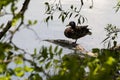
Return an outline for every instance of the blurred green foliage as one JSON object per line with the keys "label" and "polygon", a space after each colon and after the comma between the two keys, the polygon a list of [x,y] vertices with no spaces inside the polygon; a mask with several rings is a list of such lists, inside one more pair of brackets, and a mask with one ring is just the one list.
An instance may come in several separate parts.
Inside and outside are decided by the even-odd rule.
{"label": "blurred green foliage", "polygon": [[[54,49],[51,45],[49,48],[45,47],[43,47],[39,50],[35,50],[33,54],[30,54],[29,55],[30,59],[24,56],[29,54],[15,54],[8,55],[12,57],[8,58],[9,57],[5,55],[10,53],[8,51],[8,46],[4,47],[4,52],[0,54],[4,54],[4,57],[1,57],[0,60],[0,71],[1,79],[6,78],[4,79],[9,78],[8,80],[12,78],[12,76],[19,78],[23,78],[27,80],[45,80],[43,79],[50,80],[89,80],[100,80],[104,78],[106,80],[119,80],[120,78],[119,72],[120,68],[120,50],[101,49],[94,48],[92,52],[97,53],[98,53],[98,56],[96,57],[91,57],[87,56],[81,57],[81,54],[73,54],[75,53],[67,54],[62,56],[62,48],[59,48],[57,45]],[[7,67],[10,65],[17,65],[13,67]],[[27,78],[24,77],[27,76]],[[10,49],[12,48],[11,46]],[[2,44],[1,45],[2,47]]]}

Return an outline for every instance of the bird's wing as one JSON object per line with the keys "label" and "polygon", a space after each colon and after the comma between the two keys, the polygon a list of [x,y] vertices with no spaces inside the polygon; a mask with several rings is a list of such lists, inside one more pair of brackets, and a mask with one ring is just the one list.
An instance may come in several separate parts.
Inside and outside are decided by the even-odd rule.
{"label": "bird's wing", "polygon": [[79,27],[86,28],[89,26],[87,25],[82,25]]}

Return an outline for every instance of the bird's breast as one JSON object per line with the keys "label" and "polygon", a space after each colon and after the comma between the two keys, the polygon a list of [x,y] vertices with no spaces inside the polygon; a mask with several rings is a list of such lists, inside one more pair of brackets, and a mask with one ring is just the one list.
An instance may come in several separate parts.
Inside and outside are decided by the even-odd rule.
{"label": "bird's breast", "polygon": [[75,30],[71,29],[72,28],[67,28],[66,30],[65,28],[64,35],[68,38],[77,39],[78,37],[78,35]]}

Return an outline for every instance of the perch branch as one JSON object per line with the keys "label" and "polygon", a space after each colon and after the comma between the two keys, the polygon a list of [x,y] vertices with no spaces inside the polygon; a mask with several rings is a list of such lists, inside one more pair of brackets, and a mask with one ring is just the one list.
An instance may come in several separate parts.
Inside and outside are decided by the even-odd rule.
{"label": "perch branch", "polygon": [[88,52],[88,51],[83,48],[80,44],[77,44],[71,41],[59,39],[55,40],[51,40],[47,39],[45,40],[43,41],[45,41],[53,43],[57,45],[59,45],[63,47],[77,51],[78,51],[83,54],[86,54],[92,57],[97,57],[97,53]]}

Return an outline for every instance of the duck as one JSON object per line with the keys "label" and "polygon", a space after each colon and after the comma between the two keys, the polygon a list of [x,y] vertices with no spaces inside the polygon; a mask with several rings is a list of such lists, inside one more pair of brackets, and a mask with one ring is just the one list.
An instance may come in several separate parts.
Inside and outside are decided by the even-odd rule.
{"label": "duck", "polygon": [[73,43],[76,43],[78,39],[83,37],[87,35],[91,35],[93,33],[89,31],[91,30],[87,27],[89,26],[87,25],[76,26],[76,23],[74,21],[70,21],[68,25],[66,26],[70,26],[66,28],[64,32],[64,35],[68,38],[75,39],[75,42]]}

